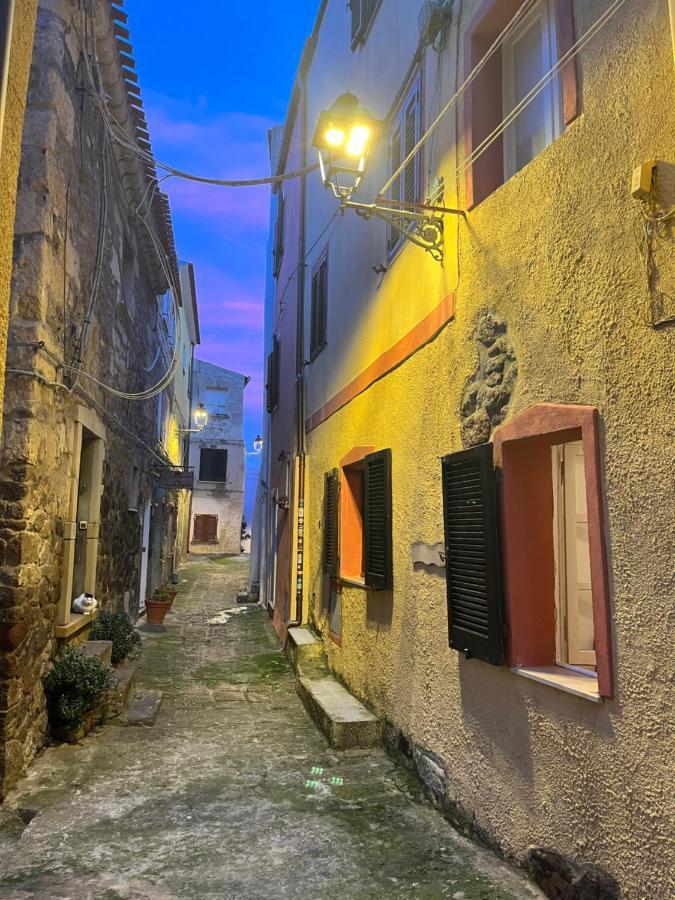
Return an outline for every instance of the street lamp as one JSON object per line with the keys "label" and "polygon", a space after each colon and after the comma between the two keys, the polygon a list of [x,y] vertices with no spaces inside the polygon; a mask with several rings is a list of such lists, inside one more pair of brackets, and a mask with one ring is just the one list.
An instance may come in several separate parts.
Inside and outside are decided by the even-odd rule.
{"label": "street lamp", "polygon": [[253,448],[255,453],[257,454],[261,453],[263,448],[264,444],[263,438],[259,435],[253,440]]}
{"label": "street lamp", "polygon": [[199,403],[193,414],[196,428],[190,429],[177,429],[178,434],[186,434],[199,433],[204,430],[204,429],[208,423],[209,416],[208,412],[203,403]]}
{"label": "street lamp", "polygon": [[330,189],[340,204],[341,211],[352,209],[366,221],[375,216],[385,221],[407,239],[426,250],[439,262],[443,262],[443,214],[465,215],[464,211],[434,205],[409,203],[378,197],[379,202],[368,204],[353,202],[352,197],[360,187],[374,143],[383,130],[384,124],[361,105],[357,97],[350,93],[344,93],[328,109],[321,112],[312,144],[318,151],[322,181],[326,189]]}
{"label": "street lamp", "polygon": [[368,110],[361,106],[357,97],[349,92],[339,96],[330,108],[321,112],[312,144],[318,150],[323,185],[332,190],[337,199],[348,201],[358,188],[366,168],[368,157],[374,141],[382,129],[383,123],[375,118]]}

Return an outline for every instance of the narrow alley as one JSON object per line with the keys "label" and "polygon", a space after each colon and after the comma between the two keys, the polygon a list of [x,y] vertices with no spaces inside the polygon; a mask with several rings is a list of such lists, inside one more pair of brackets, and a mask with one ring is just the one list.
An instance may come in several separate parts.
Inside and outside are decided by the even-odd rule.
{"label": "narrow alley", "polygon": [[236,592],[246,579],[248,558],[210,558],[188,564],[182,569],[178,596],[164,633],[144,633],[138,687],[163,691],[163,702],[154,727],[109,726],[93,731],[81,744],[48,747],[4,805],[0,820],[0,899],[28,898],[267,898],[453,898],[457,900],[513,900],[543,896],[522,877],[486,851],[459,836],[422,795],[419,783],[378,749],[340,752],[331,750],[306,713],[296,693],[294,673],[279,647],[267,615],[257,606],[236,606]]}

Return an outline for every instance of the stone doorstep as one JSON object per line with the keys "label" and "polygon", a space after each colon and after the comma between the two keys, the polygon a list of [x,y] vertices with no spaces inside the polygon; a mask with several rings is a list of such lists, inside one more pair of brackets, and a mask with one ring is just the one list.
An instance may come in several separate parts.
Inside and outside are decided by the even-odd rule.
{"label": "stone doorstep", "polygon": [[323,644],[319,638],[307,627],[298,627],[288,629],[287,653],[293,666],[297,671],[306,662],[322,660],[324,656]]}
{"label": "stone doorstep", "polygon": [[83,649],[86,656],[92,658],[97,658],[109,668],[112,664],[111,660],[112,654],[112,641],[97,640],[99,641],[88,641],[83,644]]}
{"label": "stone doorstep", "polygon": [[339,749],[365,748],[374,746],[379,743],[381,731],[381,721],[354,697],[338,682],[332,677],[313,678],[299,677],[297,684],[298,692],[312,718],[328,739],[332,747]]}
{"label": "stone doorstep", "polygon": [[158,690],[145,690],[137,693],[127,712],[127,724],[134,726],[143,726],[150,727],[154,725],[158,716],[162,700],[162,692]]}
{"label": "stone doorstep", "polygon": [[129,702],[130,698],[134,696],[137,670],[137,664],[132,661],[123,661],[114,671],[115,677],[118,685],[109,692],[107,701],[105,706],[104,719],[110,719],[120,715],[126,708]]}

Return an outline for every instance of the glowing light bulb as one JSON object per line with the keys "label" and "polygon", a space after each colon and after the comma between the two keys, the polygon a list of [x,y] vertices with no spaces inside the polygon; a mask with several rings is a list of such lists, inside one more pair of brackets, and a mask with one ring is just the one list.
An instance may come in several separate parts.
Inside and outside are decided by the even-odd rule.
{"label": "glowing light bulb", "polygon": [[345,139],[345,132],[339,128],[331,126],[327,129],[325,137],[326,137],[326,142],[331,146],[337,148],[341,147],[344,143]]}
{"label": "glowing light bulb", "polygon": [[364,157],[371,138],[371,130],[367,126],[359,125],[355,125],[351,130],[346,149],[349,155],[355,157]]}

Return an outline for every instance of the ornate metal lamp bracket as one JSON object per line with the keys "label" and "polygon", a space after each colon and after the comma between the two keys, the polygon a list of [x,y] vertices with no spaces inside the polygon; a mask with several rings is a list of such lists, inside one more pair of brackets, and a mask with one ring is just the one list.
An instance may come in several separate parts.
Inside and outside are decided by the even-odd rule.
{"label": "ornate metal lamp bracket", "polygon": [[362,204],[343,198],[341,205],[343,210],[349,208],[366,220],[376,217],[386,222],[406,239],[425,250],[439,263],[443,264],[443,221],[442,214],[449,213],[465,216],[463,211],[438,207],[427,207],[421,206],[417,209],[395,209],[375,203],[371,204]]}

